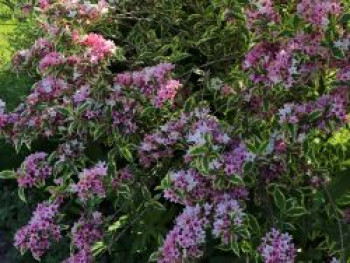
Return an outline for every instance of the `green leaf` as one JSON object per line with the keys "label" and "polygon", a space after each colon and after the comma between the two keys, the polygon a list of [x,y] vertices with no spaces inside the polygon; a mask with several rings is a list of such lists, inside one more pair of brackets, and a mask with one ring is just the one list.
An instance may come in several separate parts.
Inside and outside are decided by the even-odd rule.
{"label": "green leaf", "polygon": [[18,191],[18,195],[20,199],[21,200],[26,203],[27,201],[25,195],[24,188],[19,188]]}
{"label": "green leaf", "polygon": [[189,112],[192,111],[196,104],[195,98],[196,97],[192,96],[188,99],[187,99],[184,105],[184,110],[185,112]]}
{"label": "green leaf", "polygon": [[127,160],[131,162],[132,160],[133,162],[133,157],[131,152],[128,148],[124,147],[120,147],[122,148],[119,148],[119,150],[122,156]]}
{"label": "green leaf", "polygon": [[244,182],[241,176],[237,175],[234,175],[228,180],[235,185],[240,185],[244,184]]}
{"label": "green leaf", "polygon": [[298,125],[292,124],[288,124],[288,127],[291,137],[295,139],[297,135],[298,127]]}
{"label": "green leaf", "polygon": [[321,117],[322,113],[319,111],[315,111],[311,113],[308,117],[311,122],[315,121]]}
{"label": "green leaf", "polygon": [[277,186],[276,188],[275,186],[273,193],[273,195],[274,201],[277,207],[281,210],[285,210],[286,204],[286,199],[284,195]]}
{"label": "green leaf", "polygon": [[238,242],[234,241],[232,242],[231,243],[231,250],[238,256],[240,255],[240,251]]}
{"label": "green leaf", "polygon": [[65,116],[70,116],[71,113],[70,110],[69,110],[66,108],[58,108],[58,112]]}
{"label": "green leaf", "polygon": [[251,243],[247,241],[244,240],[242,243],[241,250],[242,248],[243,253],[249,253],[253,251],[253,248]]}
{"label": "green leaf", "polygon": [[291,217],[299,217],[307,213],[306,209],[304,207],[300,206],[296,206],[292,207],[285,212]]}
{"label": "green leaf", "polygon": [[207,152],[207,148],[204,146],[193,146],[195,147],[191,147],[189,150],[189,154],[193,156],[196,156],[205,154]]}
{"label": "green leaf", "polygon": [[343,53],[339,48],[335,47],[331,47],[332,54],[337,58],[341,58],[340,59],[344,58],[344,54]]}
{"label": "green leaf", "polygon": [[257,219],[253,215],[249,215],[249,222],[250,228],[258,233],[260,233],[260,225]]}
{"label": "green leaf", "polygon": [[127,222],[128,217],[129,216],[126,215],[122,216],[116,221],[108,227],[108,232],[113,232],[123,227]]}
{"label": "green leaf", "polygon": [[6,180],[11,179],[15,179],[16,177],[16,173],[14,171],[10,170],[4,170],[6,171],[1,171],[0,174],[0,179],[4,179]]}
{"label": "green leaf", "polygon": [[151,116],[156,112],[156,108],[152,107],[148,107],[144,109],[141,113],[141,117],[147,117]]}
{"label": "green leaf", "polygon": [[166,210],[164,206],[164,205],[157,201],[152,201],[148,204],[150,205],[155,209],[159,211],[164,211]]}
{"label": "green leaf", "polygon": [[263,153],[264,153],[266,149],[269,144],[269,141],[263,141],[265,142],[261,142],[258,148],[258,153],[262,154]]}
{"label": "green leaf", "polygon": [[246,161],[243,165],[243,170],[245,174],[251,172],[252,172],[253,168],[253,162],[249,161],[247,163]]}
{"label": "green leaf", "polygon": [[346,24],[349,23],[350,19],[350,13],[345,13],[347,14],[344,14],[340,20],[340,21],[342,24]]}
{"label": "green leaf", "polygon": [[341,206],[350,206],[350,192],[348,192],[348,193],[342,196],[337,200],[337,204]]}
{"label": "green leaf", "polygon": [[153,252],[150,256],[148,262],[157,262],[159,256],[159,252],[157,251],[158,252]]}
{"label": "green leaf", "polygon": [[101,137],[102,135],[106,133],[107,129],[107,127],[105,126],[100,126],[96,129],[95,130],[93,134],[93,137],[95,141]]}
{"label": "green leaf", "polygon": [[203,156],[205,157],[201,158],[201,169],[204,174],[208,174],[209,172],[209,168],[210,158],[207,156]]}
{"label": "green leaf", "polygon": [[85,103],[79,106],[76,111],[77,115],[81,115],[90,105],[90,103],[85,102]]}
{"label": "green leaf", "polygon": [[102,254],[105,250],[106,252],[107,247],[104,242],[100,241],[98,242],[97,242],[93,245],[91,249],[93,253],[93,257],[94,255],[95,257],[99,255],[100,254]]}
{"label": "green leaf", "polygon": [[170,187],[170,180],[169,175],[166,175],[161,181],[161,185],[157,187],[156,191],[157,190],[159,189],[162,190],[166,189]]}
{"label": "green leaf", "polygon": [[152,197],[150,192],[146,186],[142,186],[144,187],[141,187],[141,193],[145,200],[150,200]]}

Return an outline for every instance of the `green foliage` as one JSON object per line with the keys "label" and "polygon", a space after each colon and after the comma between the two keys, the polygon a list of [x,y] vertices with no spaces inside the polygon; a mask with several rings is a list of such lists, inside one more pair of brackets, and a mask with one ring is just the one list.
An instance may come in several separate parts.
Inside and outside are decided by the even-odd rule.
{"label": "green foliage", "polygon": [[225,17],[225,12],[228,7],[237,10],[237,14],[241,13],[241,7],[237,1],[197,1],[193,0],[189,1],[176,0],[172,1],[164,0],[158,1],[155,5],[154,1],[120,1],[111,14],[111,19],[116,19],[107,26],[101,24],[96,29],[113,39],[125,52],[127,66],[133,69],[138,66],[150,65],[163,61],[168,61],[176,64],[178,74],[190,77],[193,72],[205,69],[220,74],[228,73],[228,66],[241,59],[246,50],[249,39],[249,35],[246,29],[244,20],[240,18],[230,24]]}

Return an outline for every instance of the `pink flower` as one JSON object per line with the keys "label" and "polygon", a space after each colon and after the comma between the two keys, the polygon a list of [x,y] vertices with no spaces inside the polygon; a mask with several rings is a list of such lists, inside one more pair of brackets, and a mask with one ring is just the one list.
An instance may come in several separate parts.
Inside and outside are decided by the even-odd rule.
{"label": "pink flower", "polygon": [[75,185],[72,186],[74,191],[78,193],[79,200],[85,201],[90,198],[96,195],[101,198],[105,197],[105,189],[103,179],[107,174],[107,170],[106,163],[102,162],[97,164],[92,168],[88,169],[84,169],[79,175],[79,182]]}
{"label": "pink flower", "polygon": [[264,30],[267,30],[262,26],[261,25],[262,23],[267,24],[272,24],[272,23],[276,24],[280,22],[280,16],[274,9],[273,4],[273,0],[253,0],[255,1],[250,1],[252,6],[248,9],[246,11],[247,24],[248,28],[255,32],[257,34],[262,34]]}
{"label": "pink flower", "polygon": [[202,246],[204,245],[206,234],[205,230],[209,223],[204,210],[199,206],[195,206],[193,207],[189,206],[184,209],[182,214],[177,217],[175,226],[168,234],[165,240],[163,245],[160,249],[160,256],[157,263],[180,263],[187,259],[195,259],[201,257],[203,253]]}
{"label": "pink flower", "polygon": [[52,53],[48,53],[45,57],[40,60],[39,65],[39,69],[43,74],[49,68],[58,66],[64,63],[64,59],[62,55],[60,53],[56,52],[50,52]]}
{"label": "pink flower", "polygon": [[180,82],[171,78],[171,73],[174,68],[173,64],[167,63],[161,63],[153,67],[147,67],[140,71],[126,72],[118,74],[115,78],[115,84],[125,86],[131,86],[132,88],[140,90],[143,95],[150,99],[153,104],[157,107],[162,107],[165,102],[168,101],[172,102],[181,86]]}
{"label": "pink flower", "polygon": [[49,7],[50,5],[50,1],[48,0],[39,0],[38,2],[39,6],[43,11]]}
{"label": "pink flower", "polygon": [[265,237],[262,239],[262,243],[258,249],[265,263],[294,263],[296,255],[296,251],[293,243],[292,242],[292,237],[288,234],[281,234],[277,229],[272,229],[271,232],[267,233]]}
{"label": "pink flower", "polygon": [[74,225],[72,229],[72,239],[76,247],[81,250],[89,250],[94,243],[102,238],[102,231],[101,227],[102,221],[102,216],[100,212],[95,212],[90,216],[82,215],[78,221]]}
{"label": "pink flower", "polygon": [[328,15],[339,15],[341,12],[341,5],[339,0],[301,0],[297,7],[297,11],[300,16],[308,22],[316,26],[324,27],[328,26],[329,22]]}
{"label": "pink flower", "polygon": [[40,184],[45,182],[45,179],[51,175],[52,169],[50,165],[46,162],[46,158],[47,154],[43,152],[37,152],[26,157],[21,167],[17,171],[17,179],[19,186],[25,188]]}
{"label": "pink flower", "polygon": [[17,231],[14,240],[14,246],[24,252],[29,249],[32,253],[34,258],[38,260],[42,257],[45,252],[50,248],[51,244],[51,240],[59,241],[61,237],[60,231],[60,227],[55,223],[55,219],[58,213],[59,204],[55,203],[50,204],[46,202],[39,204],[34,212],[32,217],[28,224]]}
{"label": "pink flower", "polygon": [[91,251],[87,249],[83,249],[81,250],[80,250],[75,254],[70,257],[62,262],[63,263],[93,263],[93,259],[91,253]]}
{"label": "pink flower", "polygon": [[221,237],[223,244],[229,244],[229,243],[236,234],[231,230],[235,228],[232,226],[241,226],[243,222],[243,215],[244,217],[243,211],[238,202],[230,197],[229,195],[225,195],[226,198],[215,205],[214,214],[213,230],[212,231],[214,237]]}
{"label": "pink flower", "polygon": [[116,52],[116,47],[113,41],[108,40],[104,39],[101,35],[93,33],[89,33],[91,34],[86,35],[80,43],[83,45],[88,47],[88,49],[86,53],[85,52],[85,57],[88,58],[91,63],[95,64],[100,62],[101,60],[106,59],[112,55]]}
{"label": "pink flower", "polygon": [[161,85],[160,89],[158,92],[156,100],[156,106],[160,108],[166,101],[168,101],[172,102],[174,99],[176,95],[178,90],[181,86],[180,82],[176,80],[169,80],[163,85]]}

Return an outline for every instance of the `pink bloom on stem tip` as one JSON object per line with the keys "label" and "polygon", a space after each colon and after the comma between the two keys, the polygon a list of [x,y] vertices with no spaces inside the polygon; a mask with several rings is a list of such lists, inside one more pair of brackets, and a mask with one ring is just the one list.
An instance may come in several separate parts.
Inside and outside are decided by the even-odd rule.
{"label": "pink bloom on stem tip", "polygon": [[52,240],[58,241],[61,237],[60,231],[60,227],[55,223],[55,219],[58,213],[59,204],[55,203],[49,204],[48,202],[44,202],[39,204],[33,214],[33,215],[28,224],[17,231],[14,238],[14,246],[24,252],[27,250],[30,250],[34,258],[39,260],[50,247]]}
{"label": "pink bloom on stem tip", "polygon": [[38,2],[40,9],[44,10],[43,11],[49,7],[50,3],[50,1],[48,0],[39,0]]}
{"label": "pink bloom on stem tip", "polygon": [[107,167],[105,162],[100,162],[93,167],[89,169],[84,169],[79,175],[79,182],[75,185],[73,185],[73,190],[78,193],[79,200],[85,201],[90,198],[91,198],[95,195],[99,197],[105,197],[105,189],[103,181],[104,178],[107,174]]}
{"label": "pink bloom on stem tip", "polygon": [[50,52],[52,53],[48,53],[45,57],[40,60],[39,65],[39,70],[42,72],[40,73],[44,73],[48,68],[58,66],[64,63],[64,59],[62,55],[60,53],[56,52]]}
{"label": "pink bloom on stem tip", "polygon": [[89,250],[92,244],[101,239],[103,234],[102,231],[101,226],[103,222],[101,213],[95,211],[91,216],[82,215],[80,218],[74,225],[72,229],[72,237],[74,245],[79,249],[83,249]]}
{"label": "pink bloom on stem tip", "polygon": [[98,34],[92,33],[91,33],[84,37],[83,41],[81,41],[81,44],[88,47],[88,51],[87,51],[86,55],[90,60],[91,63],[98,63],[99,61],[108,57],[116,52],[116,47],[113,41],[109,40],[107,40],[102,36]]}
{"label": "pink bloom on stem tip", "polygon": [[162,84],[159,91],[158,92],[156,100],[156,105],[157,107],[161,107],[166,101],[173,101],[176,95],[178,90],[181,86],[180,82],[177,80],[171,80],[173,79],[169,80],[164,84]]}
{"label": "pink bloom on stem tip", "polygon": [[187,259],[193,259],[201,257],[203,253],[202,246],[205,242],[206,232],[205,230],[209,222],[207,218],[204,213],[203,209],[198,205],[194,207],[188,206],[184,209],[182,214],[177,217],[175,226],[168,234],[165,240],[163,245],[160,249],[160,256],[157,263],[180,263]]}
{"label": "pink bloom on stem tip", "polygon": [[292,237],[287,233],[281,233],[277,230],[273,228],[262,240],[262,243],[258,249],[265,263],[294,263],[296,255],[296,250],[294,245],[292,241]]}
{"label": "pink bloom on stem tip", "polygon": [[51,175],[52,169],[46,160],[47,153],[41,152],[37,152],[26,157],[21,167],[17,171],[17,180],[20,187],[29,188],[33,186],[44,182],[46,178],[47,178]]}

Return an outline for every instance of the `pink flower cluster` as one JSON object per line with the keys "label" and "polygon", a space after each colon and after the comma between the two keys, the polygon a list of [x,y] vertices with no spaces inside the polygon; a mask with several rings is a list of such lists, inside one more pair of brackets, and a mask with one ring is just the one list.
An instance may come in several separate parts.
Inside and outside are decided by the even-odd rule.
{"label": "pink flower cluster", "polygon": [[46,202],[39,204],[34,212],[32,217],[28,224],[17,231],[14,240],[14,245],[23,252],[30,250],[33,255],[38,261],[46,251],[50,248],[52,239],[57,242],[61,237],[60,231],[60,227],[55,223],[55,218],[57,217],[59,205],[55,203],[50,204]]}
{"label": "pink flower cluster", "polygon": [[[36,67],[36,65],[43,76],[49,72],[57,70],[59,66],[69,70],[61,72],[72,73],[68,78],[73,78],[74,81],[80,80],[86,74],[90,74],[96,70],[92,71],[92,68],[112,57],[115,53],[117,49],[113,41],[105,39],[104,37],[98,34],[92,33],[85,35],[80,35],[68,27],[62,34],[67,35],[72,42],[68,44],[76,44],[78,54],[64,54],[54,49],[54,45],[49,41],[45,39],[38,39],[30,49],[22,50],[16,53],[12,61],[13,68],[17,71]],[[53,37],[57,38],[60,32],[56,32]],[[59,77],[63,77],[61,73]]]}
{"label": "pink flower cluster", "polygon": [[51,175],[52,171],[51,167],[46,160],[47,154],[43,152],[37,152],[26,157],[26,158],[21,166],[17,171],[17,181],[19,186],[24,188],[31,187],[44,183],[47,178]]}
{"label": "pink flower cluster", "polygon": [[202,175],[194,169],[190,169],[186,170],[180,170],[175,172],[171,172],[168,174],[169,184],[170,184],[164,191],[164,197],[170,201],[176,203],[192,206],[198,203],[208,202],[215,203],[223,201],[223,196],[227,195],[234,199],[246,199],[248,194],[246,189],[243,185],[242,187],[239,186],[231,188],[229,191],[224,192],[213,187],[213,182],[216,178],[216,176],[204,176]]}
{"label": "pink flower cluster", "polygon": [[134,177],[134,176],[130,168],[128,167],[126,167],[119,170],[116,177],[112,179],[112,185],[115,189],[116,188],[122,184],[130,183],[133,181]]}
{"label": "pink flower cluster", "polygon": [[86,85],[83,85],[77,90],[73,96],[73,100],[74,104],[78,105],[82,103],[83,103],[89,99],[91,91],[90,85],[88,84],[84,84]]}
{"label": "pink flower cluster", "polygon": [[73,242],[75,246],[79,251],[63,262],[65,263],[89,263],[93,262],[92,259],[91,246],[96,242],[102,239],[103,235],[101,226],[103,222],[101,213],[95,212],[89,217],[83,215],[74,225],[72,229],[72,236]]}
{"label": "pink flower cluster", "polygon": [[174,68],[173,64],[165,63],[161,63],[153,67],[147,67],[140,71],[128,72],[118,74],[115,78],[115,83],[124,86],[130,86],[139,89],[142,93],[144,95],[152,101],[155,106],[160,107],[167,101],[172,102],[176,96],[177,92],[181,85],[179,81],[171,79],[171,73]]}
{"label": "pink flower cluster", "polygon": [[293,103],[285,104],[283,108],[279,110],[280,119],[280,123],[294,123],[292,124],[301,123],[304,119],[306,122],[305,124],[307,128],[309,124],[307,118],[313,113],[317,112],[321,115],[317,119],[318,128],[324,129],[326,124],[325,120],[332,119],[338,120],[341,123],[345,123],[347,120],[346,113],[346,109],[348,93],[346,88],[338,88],[333,90],[331,94],[324,95],[319,98],[315,101],[308,102],[301,104],[295,104]]}
{"label": "pink flower cluster", "polygon": [[85,201],[95,195],[99,197],[105,197],[105,189],[103,180],[107,175],[107,170],[106,163],[100,162],[93,167],[89,169],[84,169],[79,175],[79,181],[76,185],[72,185],[73,191],[77,192],[78,196],[81,201]]}
{"label": "pink flower cluster", "polygon": [[36,40],[32,47],[28,49],[21,50],[14,55],[12,60],[12,64],[14,69],[19,70],[23,69],[25,67],[32,66],[32,63],[35,58],[42,58],[54,51],[54,46],[52,42],[44,38],[38,38],[40,39]]}
{"label": "pink flower cluster", "polygon": [[[212,136],[213,144],[222,145],[227,145],[230,141],[228,134],[221,129],[218,119],[211,115],[210,115],[208,109],[198,108],[190,113],[184,113],[176,120],[171,121],[160,127],[160,131],[156,133],[147,135],[145,137],[139,148],[139,155],[140,161],[144,166],[148,166],[162,158],[168,157],[172,157],[175,145],[179,142],[186,143],[186,147],[193,146],[201,146],[205,144],[207,136]],[[185,158],[187,161],[191,159],[191,155],[189,153]],[[186,138],[186,142],[182,142],[182,138]]]}
{"label": "pink flower cluster", "polygon": [[45,10],[48,6],[49,8],[50,2],[49,0],[39,0],[38,3],[39,8],[43,10]]}
{"label": "pink flower cluster", "polygon": [[210,213],[210,209],[204,209],[197,205],[192,207],[188,206],[184,209],[183,213],[177,217],[175,226],[168,234],[160,251],[160,256],[157,263],[180,263],[189,258],[197,258],[201,257],[203,253],[202,248],[205,242],[206,236],[206,228],[210,221],[206,218]]}
{"label": "pink flower cluster", "polygon": [[61,96],[64,92],[68,90],[69,87],[65,80],[64,80],[60,78],[56,78],[52,76],[47,76],[49,77],[44,78],[37,83],[36,83],[35,87],[33,91],[27,98],[27,103],[30,105],[34,105],[40,102],[47,102],[57,98]]}
{"label": "pink flower cluster", "polygon": [[94,4],[89,1],[75,0],[77,1],[63,0],[40,0],[38,4],[41,11],[54,21],[55,19],[64,17],[67,20],[78,20],[80,24],[89,24],[99,19],[106,14],[109,10],[108,4],[105,0],[101,0],[97,1],[97,4]]}
{"label": "pink flower cluster", "polygon": [[205,200],[209,199],[212,195],[211,182],[208,178],[201,175],[194,169],[187,170],[182,170],[174,172],[169,173],[170,187],[164,190],[164,197],[172,202],[177,203],[188,205],[192,205]]}
{"label": "pink flower cluster", "polygon": [[158,260],[159,263],[166,262],[172,263],[177,262],[182,262],[191,259],[197,259],[201,257],[203,253],[204,245],[206,238],[207,229],[211,229],[214,237],[221,238],[225,245],[239,237],[235,233],[236,229],[243,225],[243,221],[244,213],[238,202],[229,194],[219,194],[214,197],[215,201],[207,202],[200,204],[186,206],[183,212],[176,218],[175,226],[168,234],[163,245],[160,249],[160,254]]}
{"label": "pink flower cluster", "polygon": [[271,23],[277,24],[281,21],[280,16],[274,9],[273,2],[273,0],[253,0],[255,1],[250,1],[252,6],[251,8],[246,9],[247,26],[250,30],[259,35],[262,34],[267,27],[267,24],[273,24]]}
{"label": "pink flower cluster", "polygon": [[[285,167],[281,161],[276,161],[277,160],[273,161],[269,162],[271,163],[265,164],[261,167],[259,169],[261,177],[267,182],[277,178],[282,175],[286,168]],[[277,154],[279,154],[278,151]]]}
{"label": "pink flower cluster", "polygon": [[84,250],[80,250],[75,254],[71,256],[67,259],[62,262],[63,263],[93,263],[93,258],[90,251],[83,249]]}
{"label": "pink flower cluster", "polygon": [[211,136],[215,144],[219,144],[226,145],[231,141],[227,133],[223,132],[219,122],[217,118],[211,115],[209,115],[209,111],[206,109],[196,109],[194,116],[188,116],[191,118],[196,117],[196,119],[192,120],[192,123],[189,123],[189,130],[188,134],[186,138],[187,143],[196,145],[197,146],[204,145],[206,142],[206,136]]}
{"label": "pink flower cluster", "polygon": [[183,137],[182,133],[183,133],[187,118],[182,117],[177,121],[171,121],[160,127],[160,131],[156,133],[145,135],[143,141],[139,148],[139,152],[138,152],[141,164],[147,167],[156,162],[157,160],[173,156],[173,148],[178,141]]}
{"label": "pink flower cluster", "polygon": [[75,223],[72,229],[72,236],[74,244],[78,249],[90,249],[92,244],[101,239],[102,238],[102,234],[101,225],[103,221],[102,222],[102,217],[101,213],[98,212],[94,212],[91,216],[91,218],[87,218],[86,216],[82,216],[77,223]]}
{"label": "pink flower cluster", "polygon": [[223,195],[222,200],[216,204],[214,211],[214,215],[213,226],[212,232],[214,237],[219,238],[221,237],[223,244],[228,244],[231,242],[235,242],[235,229],[243,224],[243,219],[244,213],[237,200],[231,199],[231,196],[226,194],[227,195]]}
{"label": "pink flower cluster", "polygon": [[292,238],[289,234],[285,233],[280,233],[277,229],[272,229],[271,232],[267,233],[265,237],[262,239],[262,243],[258,249],[265,263],[293,263],[295,259],[296,255],[296,251],[293,243],[292,242]]}
{"label": "pink flower cluster", "polygon": [[266,83],[277,84],[283,82],[289,87],[293,84],[293,74],[297,74],[297,69],[292,67],[293,60],[292,59],[292,54],[289,49],[285,49],[281,47],[277,44],[266,42],[261,42],[252,48],[246,55],[245,59],[243,63],[243,68],[246,70],[250,70],[257,71],[250,75],[251,80],[256,83]]}
{"label": "pink flower cluster", "polygon": [[339,0],[301,0],[297,7],[297,11],[300,16],[305,20],[315,26],[322,27],[327,27],[329,23],[329,15],[338,15],[342,12],[341,4]]}
{"label": "pink flower cluster", "polygon": [[139,114],[143,108],[139,102],[135,98],[129,97],[125,90],[119,85],[115,85],[113,91],[110,96],[106,101],[107,105],[111,106],[112,112],[113,126],[118,128],[122,133],[129,134],[137,132],[136,116],[138,112]]}
{"label": "pink flower cluster", "polygon": [[178,80],[174,80],[170,79],[163,85],[161,85],[156,98],[156,102],[155,103],[158,108],[162,107],[163,104],[167,101],[173,102],[178,91],[181,86],[180,82]]}
{"label": "pink flower cluster", "polygon": [[254,156],[253,154],[249,152],[245,145],[241,142],[235,142],[231,147],[231,149],[223,154],[223,159],[222,164],[224,167],[225,174],[229,176],[236,175],[242,175],[243,171],[243,166],[245,162],[253,160]]}
{"label": "pink flower cluster", "polygon": [[64,57],[61,54],[57,52],[51,52],[47,54],[40,60],[39,65],[39,69],[41,73],[44,73],[49,69],[53,67],[56,67],[63,64],[65,61]]}
{"label": "pink flower cluster", "polygon": [[57,152],[59,156],[59,161],[64,161],[75,158],[80,157],[83,152],[85,148],[84,144],[76,139],[71,139],[73,140],[69,140],[64,143],[59,145]]}
{"label": "pink flower cluster", "polygon": [[83,38],[79,43],[84,46],[88,47],[87,51],[83,54],[83,57],[87,59],[90,63],[95,64],[96,64],[112,55],[116,53],[116,47],[112,40],[107,40],[102,36],[98,34],[92,33],[91,33],[87,35],[83,37]]}
{"label": "pink flower cluster", "polygon": [[350,65],[347,65],[343,67],[338,70],[337,75],[337,80],[343,82],[349,82],[350,80]]}
{"label": "pink flower cluster", "polygon": [[[300,34],[283,42],[278,42],[274,43],[263,41],[254,46],[246,55],[243,65],[243,69],[253,72],[250,75],[251,80],[255,83],[260,83],[265,85],[282,84],[289,89],[293,84],[302,83],[308,80],[316,69],[316,65],[322,68],[322,62],[330,58],[330,52],[326,48],[322,46],[322,41],[323,35],[319,33],[312,33],[310,34]],[[307,60],[305,62],[305,56],[312,58],[312,62]]]}

